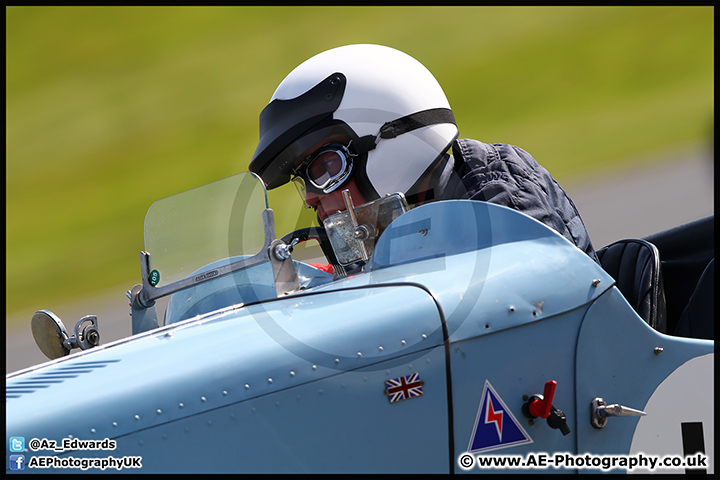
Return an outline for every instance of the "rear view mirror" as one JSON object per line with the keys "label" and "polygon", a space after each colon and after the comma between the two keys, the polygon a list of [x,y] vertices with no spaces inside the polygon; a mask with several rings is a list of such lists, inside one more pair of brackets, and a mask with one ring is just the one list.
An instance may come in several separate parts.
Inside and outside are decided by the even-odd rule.
{"label": "rear view mirror", "polygon": [[48,358],[53,359],[68,355],[73,348],[78,348],[85,350],[97,346],[100,340],[96,316],[88,315],[81,318],[75,326],[75,335],[70,337],[62,321],[52,312],[45,310],[40,310],[33,315],[31,322],[31,327],[34,339],[39,348]]}
{"label": "rear view mirror", "polygon": [[36,343],[44,355],[51,359],[55,359],[69,354],[70,350],[63,345],[65,340],[69,338],[67,331],[61,320],[51,312],[44,310],[40,310],[33,315],[31,322],[32,333]]}

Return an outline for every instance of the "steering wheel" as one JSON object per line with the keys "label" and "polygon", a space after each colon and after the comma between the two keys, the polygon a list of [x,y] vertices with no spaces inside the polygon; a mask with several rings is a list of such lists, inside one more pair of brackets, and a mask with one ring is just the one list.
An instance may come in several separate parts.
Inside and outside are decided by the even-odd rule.
{"label": "steering wheel", "polygon": [[326,258],[333,266],[338,264],[338,262],[331,245],[327,233],[323,227],[305,227],[291,232],[283,236],[280,240],[289,245],[293,240],[297,239],[298,243],[310,240],[317,240]]}

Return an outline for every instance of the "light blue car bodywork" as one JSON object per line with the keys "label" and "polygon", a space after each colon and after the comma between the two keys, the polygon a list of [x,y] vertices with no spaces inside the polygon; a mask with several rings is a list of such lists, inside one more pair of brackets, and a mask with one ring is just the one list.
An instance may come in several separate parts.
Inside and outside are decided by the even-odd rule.
{"label": "light blue car bodywork", "polygon": [[[457,459],[470,449],[486,385],[504,402],[506,427],[512,420],[531,441],[485,450],[480,455],[550,452],[628,454],[639,417],[612,418],[605,429],[592,428],[589,403],[596,397],[642,410],[658,385],[683,363],[714,352],[714,342],[674,337],[655,332],[634,311],[602,268],[560,235],[521,213],[493,204],[458,200],[433,203],[413,209],[399,218],[382,234],[364,273],[333,281],[330,275],[296,261],[296,267],[306,290],[280,298],[249,285],[258,301],[229,306],[232,297],[244,294],[231,275],[202,285],[227,292],[214,298],[204,291],[202,308],[192,312],[193,294],[180,291],[171,301],[165,326],[7,376],[6,438],[117,440],[114,451],[25,451],[26,461],[37,455],[84,458],[142,456],[142,472],[417,472],[421,473],[482,472],[478,468],[463,470]],[[570,432],[565,436],[542,420],[529,421],[521,410],[528,396],[540,393],[548,380],[558,381],[553,404],[565,413]],[[422,382],[423,396],[390,403],[384,382],[415,373]],[[253,267],[255,278],[273,274],[268,263]],[[570,473],[594,471],[559,468],[549,472]],[[481,470],[518,473],[528,470]]]}

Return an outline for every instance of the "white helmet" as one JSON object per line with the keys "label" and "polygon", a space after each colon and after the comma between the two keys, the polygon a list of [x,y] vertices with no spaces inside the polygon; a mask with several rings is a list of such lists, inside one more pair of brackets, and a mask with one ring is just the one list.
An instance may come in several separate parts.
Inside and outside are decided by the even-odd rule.
{"label": "white helmet", "polygon": [[432,74],[417,60],[395,49],[377,45],[348,45],[328,50],[307,60],[293,70],[279,85],[266,108],[260,113],[260,140],[248,169],[261,176],[270,190],[289,181],[298,157],[322,140],[338,133],[349,135],[354,156],[353,177],[367,201],[395,192],[406,193],[444,154],[458,135],[453,115],[444,92]]}

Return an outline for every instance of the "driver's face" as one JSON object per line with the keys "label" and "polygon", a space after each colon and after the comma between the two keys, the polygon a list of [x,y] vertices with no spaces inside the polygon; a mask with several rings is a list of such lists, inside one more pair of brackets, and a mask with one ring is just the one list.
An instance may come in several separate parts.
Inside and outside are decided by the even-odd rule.
{"label": "driver's face", "polygon": [[[330,215],[346,209],[345,203],[342,195],[342,191],[348,189],[353,203],[356,206],[367,202],[359,190],[352,176],[345,184],[336,190],[327,194],[320,194],[309,192],[306,193],[306,201],[309,206],[316,209],[321,222]],[[347,144],[350,139],[344,135],[335,135],[325,139],[310,148],[299,157],[296,163],[297,165],[314,152],[329,143],[338,143]]]}
{"label": "driver's face", "polygon": [[307,192],[306,197],[307,204],[317,210],[318,216],[321,222],[330,215],[347,209],[342,194],[342,190],[348,189],[352,200],[353,204],[357,206],[367,202],[359,191],[354,179],[351,178],[347,183],[340,188],[328,194],[319,195],[311,192]]}

